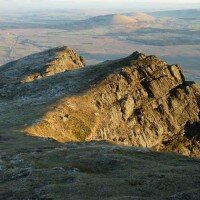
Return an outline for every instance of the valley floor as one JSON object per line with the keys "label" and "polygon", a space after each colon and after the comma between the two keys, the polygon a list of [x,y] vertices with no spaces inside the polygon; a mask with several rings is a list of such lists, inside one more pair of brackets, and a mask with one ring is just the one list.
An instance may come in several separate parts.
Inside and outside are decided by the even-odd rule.
{"label": "valley floor", "polygon": [[199,44],[193,45],[182,45],[160,46],[153,46],[123,39],[120,39],[120,37],[109,35],[104,35],[108,30],[101,29],[73,31],[54,29],[43,29],[41,28],[36,30],[34,29],[12,29],[0,30],[0,65],[4,64],[23,57],[28,55],[48,49],[56,46],[65,45],[69,46],[76,50],[81,55],[86,59],[88,65],[96,64],[106,60],[112,60],[120,58],[126,56],[132,52],[137,51],[142,52],[148,54],[154,54],[159,56],[170,64],[174,64],[177,63],[181,65],[185,71],[189,73],[189,78],[196,81],[200,82],[199,57],[200,56],[199,52],[200,46]]}

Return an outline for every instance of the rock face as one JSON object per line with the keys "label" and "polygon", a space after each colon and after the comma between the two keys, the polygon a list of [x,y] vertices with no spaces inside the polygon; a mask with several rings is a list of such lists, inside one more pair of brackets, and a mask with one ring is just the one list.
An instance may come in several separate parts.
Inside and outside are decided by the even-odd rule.
{"label": "rock face", "polygon": [[[4,107],[1,112],[6,112],[6,107],[8,100],[12,105],[12,109],[20,111],[18,118],[13,123],[13,127],[19,127],[29,135],[50,138],[63,142],[70,141],[107,140],[120,144],[146,147],[161,150],[175,151],[185,155],[196,156],[200,156],[200,145],[199,138],[200,130],[199,126],[200,122],[200,86],[194,83],[186,81],[178,65],[169,65],[155,56],[149,56],[136,52],[125,58],[114,61],[108,61],[95,66],[84,67],[83,59],[71,50],[61,48],[38,54],[39,59],[43,61],[43,54],[47,54],[51,55],[51,51],[64,56],[58,59],[53,60],[47,69],[45,64],[41,69],[45,71],[41,77],[31,78],[33,73],[28,76],[23,75],[29,62],[32,63],[35,58],[23,59],[10,64],[12,69],[17,69],[17,76],[15,80],[23,80],[14,85],[12,80],[8,79],[4,79],[0,82],[4,84],[0,90],[0,94],[3,99],[1,103]],[[0,122],[0,126],[5,126],[10,116],[8,110],[4,121]],[[1,70],[1,77],[8,73]],[[78,70],[68,71],[68,69],[82,68]],[[33,67],[33,70],[37,71],[38,67]],[[10,72],[9,67],[6,71]],[[25,59],[26,65],[23,64]],[[30,116],[25,119],[26,115]]]}

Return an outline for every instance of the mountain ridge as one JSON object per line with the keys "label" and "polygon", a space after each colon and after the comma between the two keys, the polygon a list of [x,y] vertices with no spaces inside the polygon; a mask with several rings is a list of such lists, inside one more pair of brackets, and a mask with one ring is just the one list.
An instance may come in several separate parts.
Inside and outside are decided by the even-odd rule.
{"label": "mountain ridge", "polygon": [[[199,131],[200,90],[198,85],[192,82],[186,82],[179,65],[169,65],[155,56],[147,56],[138,52],[135,52],[128,57],[114,61],[109,61],[93,66],[87,66],[83,67],[82,62],[83,59],[74,52],[75,58],[82,64],[75,70],[69,70],[69,63],[67,59],[65,70],[60,73],[55,69],[56,73],[49,76],[44,76],[39,79],[36,77],[27,82],[22,81],[17,84],[11,82],[1,87],[0,91],[1,99],[1,112],[4,116],[0,123],[2,129],[9,125],[26,132],[29,135],[55,139],[61,142],[74,141],[103,140],[111,141],[117,144],[148,147],[160,151],[166,150],[171,151],[175,151],[186,155],[199,157],[200,147],[198,129]],[[14,118],[12,114],[14,110],[18,111],[18,116]],[[64,47],[58,49],[61,53],[69,48]],[[12,110],[8,109],[11,103]],[[0,76],[5,72],[0,71]],[[54,52],[56,49],[48,50]]]}
{"label": "mountain ridge", "polygon": [[[84,66],[83,58],[74,51],[67,47],[59,47],[37,54],[26,57],[0,67],[0,120],[0,199],[61,199],[84,200],[100,198],[113,200],[120,199],[168,200],[175,199],[188,199],[199,200],[200,191],[199,187],[200,173],[200,134],[200,86],[192,82],[186,81],[180,67],[176,65],[169,65],[157,57],[136,52],[122,59],[106,61],[97,65],[89,66]],[[10,76],[15,69],[19,70],[14,80],[9,76],[5,79],[4,75],[8,72]],[[40,77],[32,76],[39,70],[43,69],[44,75]],[[49,66],[52,71],[49,75],[46,70]],[[24,81],[29,75],[33,78]],[[24,70],[31,66],[33,70]],[[49,54],[54,56],[49,60]]]}

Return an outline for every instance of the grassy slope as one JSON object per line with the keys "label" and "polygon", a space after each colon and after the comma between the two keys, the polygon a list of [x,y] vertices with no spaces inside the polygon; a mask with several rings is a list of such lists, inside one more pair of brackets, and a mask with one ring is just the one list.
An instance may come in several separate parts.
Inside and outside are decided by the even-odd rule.
{"label": "grassy slope", "polygon": [[96,199],[150,199],[154,200],[159,199],[190,199],[197,200],[200,194],[199,186],[200,176],[200,160],[183,157],[172,154],[150,152],[144,149],[115,146],[104,142],[78,143],[69,143],[64,145],[58,146],[51,142],[42,147],[31,146],[27,148],[16,149],[15,152],[3,152],[2,157],[1,166],[3,170],[2,176],[4,181],[1,184],[1,191],[0,195],[2,199]]}

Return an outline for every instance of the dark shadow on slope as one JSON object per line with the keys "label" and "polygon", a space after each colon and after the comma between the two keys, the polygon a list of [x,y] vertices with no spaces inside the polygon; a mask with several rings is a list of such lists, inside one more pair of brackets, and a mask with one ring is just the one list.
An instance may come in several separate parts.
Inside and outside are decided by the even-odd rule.
{"label": "dark shadow on slope", "polygon": [[[3,130],[13,130],[18,130],[27,125],[35,124],[42,116],[50,110],[60,101],[64,98],[76,95],[81,95],[90,89],[95,85],[102,82],[104,80],[110,75],[114,73],[120,72],[125,66],[134,66],[134,60],[137,60],[141,54],[135,51],[133,54],[125,58],[109,62],[105,62],[101,64],[93,66],[89,66],[85,67],[75,70],[68,71],[39,79],[36,79],[31,82],[23,83],[19,82],[21,77],[22,76],[17,76],[18,82],[13,81],[6,83],[1,82],[2,84],[0,91],[0,104],[3,103],[3,106],[0,106],[1,117],[0,124],[0,128]],[[9,68],[15,67],[15,63],[19,61],[15,61],[11,63],[0,67],[1,74],[7,66]],[[28,56],[28,60],[35,59],[35,55],[40,55],[35,53],[33,56]],[[18,60],[23,62],[23,58]],[[27,57],[24,58],[27,62]],[[18,71],[19,75],[22,73]]]}
{"label": "dark shadow on slope", "polygon": [[[8,96],[23,95],[27,95],[28,93],[32,93],[37,92],[33,90],[42,90],[50,88],[55,84],[62,84],[62,82],[65,82],[65,87],[66,91],[64,91],[66,96],[70,95],[74,95],[78,93],[83,92],[89,89],[93,84],[97,84],[106,78],[106,77],[115,72],[119,72],[123,67],[132,65],[132,61],[137,60],[141,54],[135,51],[133,54],[125,58],[106,63],[99,64],[94,66],[89,66],[81,68],[76,70],[72,70],[60,73],[51,76],[40,78],[42,79],[36,79],[30,82],[24,83],[20,83],[20,79],[24,72],[22,68],[22,72],[17,72],[19,77],[16,77],[17,81],[10,81],[6,84],[0,82],[1,86],[2,85],[0,89],[4,87]],[[13,68],[18,61],[17,61],[15,61],[6,65],[0,67],[1,72],[8,68]],[[32,58],[29,56],[24,58],[26,62]],[[34,72],[30,71],[30,73],[26,71],[26,76],[28,76]],[[33,54],[33,58],[37,57],[37,54]],[[23,63],[23,59],[18,60]],[[14,72],[13,76],[17,75]]]}
{"label": "dark shadow on slope", "polygon": [[199,141],[200,139],[200,122],[195,122],[193,123],[187,122],[185,126],[185,133],[186,137],[190,139],[194,137],[198,139]]}

